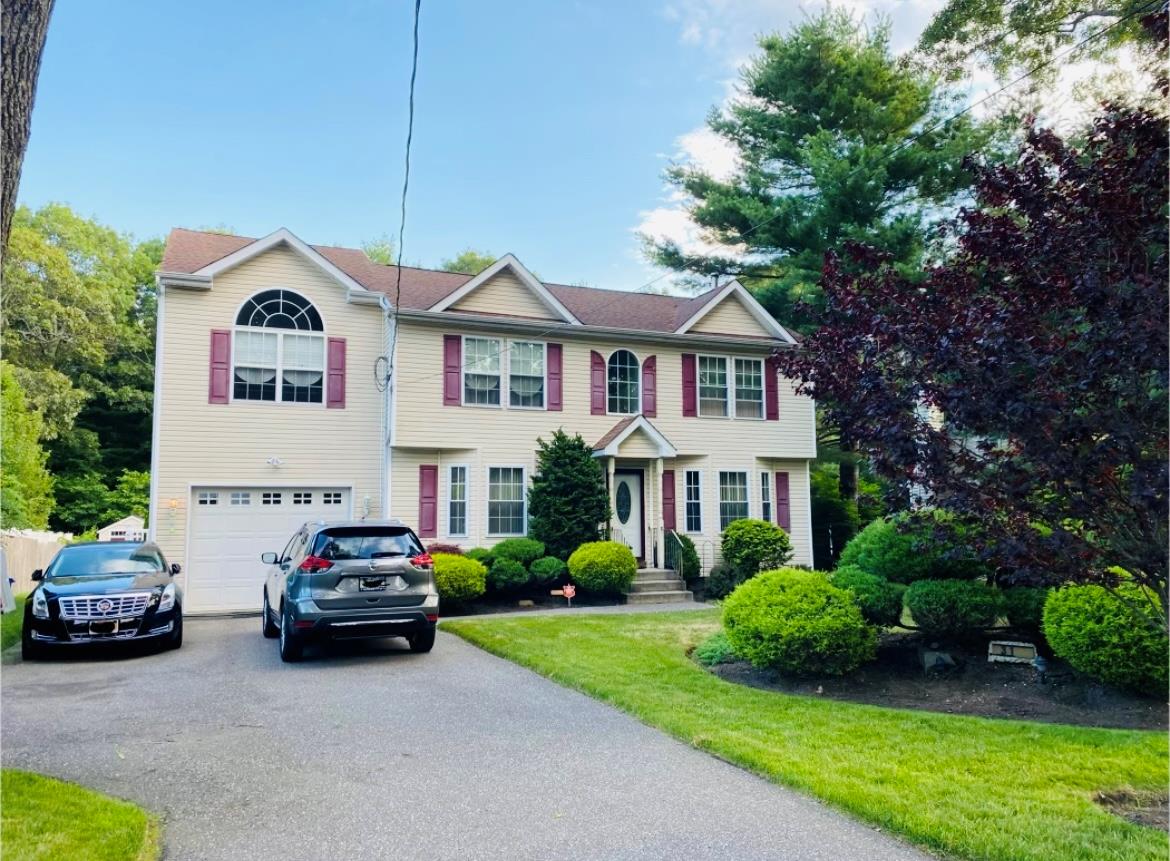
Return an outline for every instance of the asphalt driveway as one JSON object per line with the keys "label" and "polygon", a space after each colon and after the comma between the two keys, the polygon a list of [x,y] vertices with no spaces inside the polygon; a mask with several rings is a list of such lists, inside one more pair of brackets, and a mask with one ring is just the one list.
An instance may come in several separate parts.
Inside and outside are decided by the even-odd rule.
{"label": "asphalt driveway", "polygon": [[282,665],[273,642],[261,639],[258,619],[188,619],[185,646],[178,652],[113,659],[6,663],[0,682],[0,738],[3,764],[48,773],[138,802],[164,816],[167,859],[231,859],[273,857],[292,859],[721,859],[923,859],[923,855],[867,827],[666,737],[617,711],[441,633],[431,655],[411,655],[400,640],[333,650],[299,665]]}

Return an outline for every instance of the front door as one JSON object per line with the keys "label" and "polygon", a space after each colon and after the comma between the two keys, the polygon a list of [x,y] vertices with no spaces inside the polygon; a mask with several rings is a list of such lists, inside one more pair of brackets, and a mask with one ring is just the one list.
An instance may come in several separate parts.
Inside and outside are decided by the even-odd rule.
{"label": "front door", "polygon": [[644,560],[643,484],[643,473],[639,471],[616,471],[615,476],[615,519],[619,530],[615,538],[628,545],[636,558]]}

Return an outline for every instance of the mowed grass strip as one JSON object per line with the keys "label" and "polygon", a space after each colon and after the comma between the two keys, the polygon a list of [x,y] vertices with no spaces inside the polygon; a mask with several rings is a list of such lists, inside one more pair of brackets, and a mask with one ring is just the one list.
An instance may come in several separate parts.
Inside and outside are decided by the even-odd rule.
{"label": "mowed grass strip", "polygon": [[1168,762],[1166,738],[1162,733],[1097,729],[899,710],[762,691],[726,682],[703,670],[687,657],[687,651],[719,627],[715,613],[688,613],[546,617],[448,622],[441,627],[487,650],[609,703],[687,743],[788,786],[801,790],[938,854],[982,861],[1166,861],[1169,845],[1165,832],[1131,824],[1099,808],[1091,799],[1098,790],[1165,791]]}
{"label": "mowed grass strip", "polygon": [[160,856],[159,826],[155,818],[131,803],[102,795],[74,784],[19,770],[5,769],[0,774],[0,844],[5,861],[153,861]]}

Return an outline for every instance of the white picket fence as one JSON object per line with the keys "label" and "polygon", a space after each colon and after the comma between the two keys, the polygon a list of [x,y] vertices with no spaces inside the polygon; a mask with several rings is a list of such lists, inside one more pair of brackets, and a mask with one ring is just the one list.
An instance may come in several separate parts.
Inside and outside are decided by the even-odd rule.
{"label": "white picket fence", "polygon": [[12,579],[12,592],[17,594],[30,591],[33,585],[31,575],[34,570],[45,568],[60,548],[74,537],[71,533],[61,533],[30,530],[1,530],[0,535],[0,548],[3,554],[3,564],[0,569],[6,572],[6,577]]}

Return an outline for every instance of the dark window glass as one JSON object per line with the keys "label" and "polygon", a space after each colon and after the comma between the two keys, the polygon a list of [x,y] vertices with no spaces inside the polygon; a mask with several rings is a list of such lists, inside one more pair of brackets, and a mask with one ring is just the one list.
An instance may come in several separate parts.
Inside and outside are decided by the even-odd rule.
{"label": "dark window glass", "polygon": [[317,535],[312,555],[329,560],[351,560],[422,555],[424,550],[420,542],[412,532],[404,527],[344,527],[326,530]]}
{"label": "dark window glass", "polygon": [[164,564],[157,550],[143,545],[120,542],[113,544],[78,545],[61,550],[51,563],[45,573],[46,578],[95,576],[125,573],[134,574],[160,572],[164,570]]}

